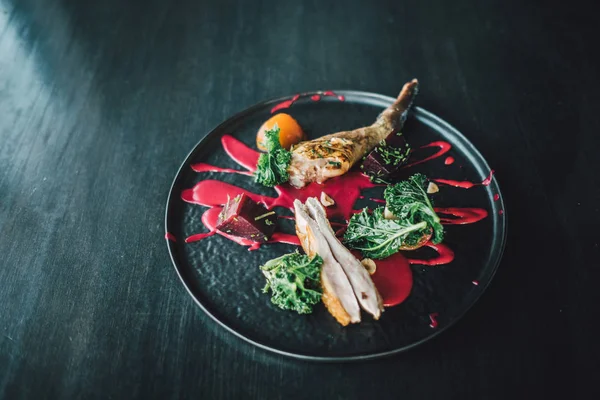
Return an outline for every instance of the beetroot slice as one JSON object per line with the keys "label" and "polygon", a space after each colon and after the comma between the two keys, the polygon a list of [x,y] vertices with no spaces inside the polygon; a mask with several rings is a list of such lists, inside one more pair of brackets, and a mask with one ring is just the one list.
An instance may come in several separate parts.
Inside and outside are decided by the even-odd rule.
{"label": "beetroot slice", "polygon": [[361,168],[365,174],[369,176],[373,182],[385,182],[393,180],[397,177],[399,170],[407,161],[410,153],[410,147],[401,132],[392,132],[367,155],[362,164]]}
{"label": "beetroot slice", "polygon": [[275,230],[276,217],[275,213],[269,210],[261,204],[254,201],[245,194],[241,194],[227,202],[219,216],[216,227],[219,231],[258,242],[267,242]]}

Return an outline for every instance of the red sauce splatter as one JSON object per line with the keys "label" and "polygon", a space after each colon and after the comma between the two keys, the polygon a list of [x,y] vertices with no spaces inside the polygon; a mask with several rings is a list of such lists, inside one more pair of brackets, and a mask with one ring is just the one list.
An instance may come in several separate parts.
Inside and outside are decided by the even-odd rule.
{"label": "red sauce splatter", "polygon": [[498,193],[496,193],[493,197],[494,201],[498,201],[500,197]]}
{"label": "red sauce splatter", "polygon": [[368,199],[374,202],[382,204],[386,204],[386,201],[382,199],[372,198],[370,198]]}
{"label": "red sauce splatter", "polygon": [[176,238],[172,233],[168,232],[166,232],[165,237],[166,240],[169,240],[173,242],[176,242]]}
{"label": "red sauce splatter", "polygon": [[323,94],[325,96],[330,96],[335,97],[340,101],[345,101],[345,97],[342,95],[338,95],[332,91],[324,91]]}
{"label": "red sauce splatter", "polygon": [[335,201],[335,205],[325,208],[329,217],[339,217],[348,220],[352,213],[352,208],[357,198],[360,194],[361,190],[374,187],[376,186],[367,177],[358,171],[352,171],[343,175],[327,180],[322,184],[312,183],[299,190],[288,184],[280,185],[275,187],[278,196],[272,204],[267,207],[279,206],[293,209],[293,200],[298,199],[303,203],[310,197],[320,197],[321,192],[325,192]]}
{"label": "red sauce splatter", "polygon": [[481,185],[484,186],[488,186],[490,185],[493,178],[493,175],[495,171],[492,169],[491,169],[488,177],[481,182]]}
{"label": "red sauce splatter", "polygon": [[374,260],[376,264],[376,272],[371,276],[374,283],[382,298],[384,306],[388,307],[395,306],[403,302],[410,294],[413,284],[413,275],[407,258],[402,253],[397,253],[383,260]]}
{"label": "red sauce splatter", "polygon": [[197,184],[191,189],[187,189],[183,191],[181,196],[184,201],[205,206],[220,206],[226,204],[229,198],[233,198],[240,194],[245,193],[253,200],[265,204],[272,204],[276,198],[256,194],[231,184],[216,180],[203,180]]}
{"label": "red sauce splatter", "polygon": [[475,183],[467,181],[460,181],[444,179],[431,179],[438,183],[465,189],[469,189],[475,186],[488,186],[491,182],[493,176],[494,170],[491,170],[489,176],[480,183]]}
{"label": "red sauce splatter", "polygon": [[437,319],[436,319],[439,315],[439,313],[435,312],[437,313],[433,313],[429,314],[429,317],[431,322],[429,326],[432,328],[436,328],[438,325]]}
{"label": "red sauce splatter", "polygon": [[431,242],[424,244],[437,252],[438,256],[431,259],[423,260],[425,259],[408,259],[410,264],[415,264],[432,266],[443,265],[448,264],[454,260],[454,252],[446,245],[442,243],[438,244],[434,244]]}
{"label": "red sauce splatter", "polygon": [[[419,148],[422,149],[432,147],[439,147],[438,151],[432,155],[427,157],[424,159],[412,162],[404,166],[403,168],[408,168],[425,162],[439,157],[448,152],[452,147],[450,143],[443,141],[435,141]],[[418,151],[413,151],[411,156],[416,153]]]}
{"label": "red sauce splatter", "polygon": [[278,198],[257,194],[227,183],[216,180],[203,180],[190,189],[183,190],[181,197],[185,201],[205,206],[220,206],[228,202],[228,196],[232,198],[243,192],[255,201],[263,203],[269,209],[276,207],[284,207],[293,210],[293,202],[296,198],[303,202],[310,197],[319,197],[321,192],[324,191],[335,200],[335,205],[326,208],[329,217],[340,217],[346,220],[350,218],[352,211],[352,207],[362,189],[374,187],[368,178],[359,172],[353,171],[338,177],[333,178],[322,184],[312,183],[301,189],[297,189],[288,184],[279,185],[274,188],[278,194]]}
{"label": "red sauce splatter", "polygon": [[290,99],[277,104],[271,110],[271,114],[272,114],[279,110],[288,108],[296,101],[300,98],[300,94],[296,94]]}
{"label": "red sauce splatter", "polygon": [[445,159],[444,164],[446,165],[450,165],[454,163],[455,159],[453,157],[449,156]]}
{"label": "red sauce splatter", "polygon": [[190,236],[185,239],[185,243],[191,243],[199,241],[208,237],[212,236],[218,232],[216,231],[212,231],[205,233],[201,233],[195,234]]}
{"label": "red sauce splatter", "polygon": [[504,211],[503,210],[499,210],[499,215],[503,215]]}
{"label": "red sauce splatter", "polygon": [[440,215],[440,219],[442,224],[451,225],[455,225],[468,224],[476,222],[481,220],[486,217],[487,217],[488,213],[485,209],[477,208],[437,208],[437,207],[433,209],[439,214],[453,215],[456,218],[450,218]]}
{"label": "red sauce splatter", "polygon": [[[295,94],[291,99],[283,101],[275,105],[271,110],[271,115],[277,111],[282,109],[286,109],[292,106],[296,101],[302,97],[309,96],[309,94]],[[345,97],[341,95],[337,95],[332,91],[326,91],[322,92],[322,96],[331,96],[335,97],[340,101],[345,101]],[[321,99],[321,95],[317,94],[312,94],[314,95],[310,95],[311,100],[315,101],[319,101]]]}
{"label": "red sauce splatter", "polygon": [[257,163],[261,153],[250,148],[240,141],[229,135],[224,135],[221,140],[224,151],[238,164],[251,172],[255,171]]}
{"label": "red sauce splatter", "polygon": [[476,280],[473,280],[472,283],[473,285],[478,286],[479,284],[480,283]]}
{"label": "red sauce splatter", "polygon": [[434,179],[432,180],[438,183],[465,189],[468,189],[473,187],[477,185],[477,184],[471,182],[465,181],[459,181],[443,179]]}
{"label": "red sauce splatter", "polygon": [[217,167],[209,164],[201,163],[191,165],[191,168],[196,172],[217,172],[230,173],[234,173],[251,176],[253,172],[246,171],[242,171],[233,169]]}

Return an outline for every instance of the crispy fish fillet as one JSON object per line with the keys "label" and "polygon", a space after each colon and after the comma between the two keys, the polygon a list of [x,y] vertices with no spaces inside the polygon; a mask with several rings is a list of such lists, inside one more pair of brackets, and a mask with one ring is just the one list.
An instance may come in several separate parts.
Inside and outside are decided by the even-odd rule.
{"label": "crispy fish fillet", "polygon": [[310,198],[305,202],[308,209],[309,216],[316,221],[318,227],[328,244],[335,259],[342,267],[349,280],[359,304],[365,311],[373,315],[374,319],[378,320],[383,310],[382,300],[368,272],[361,263],[337,238],[326,216],[326,211],[316,198]]}
{"label": "crispy fish fillet", "polygon": [[379,115],[377,119],[371,126],[359,128],[355,130],[340,132],[324,136],[310,141],[302,142],[292,149],[292,159],[288,169],[291,185],[300,188],[311,182],[321,183],[330,178],[344,174],[357,162],[390,134],[394,131],[399,131],[402,127],[414,98],[418,91],[418,81],[415,79],[405,84],[396,101]]}
{"label": "crispy fish fillet", "polygon": [[308,215],[306,206],[298,200],[294,200],[294,204],[296,223],[296,231],[302,246],[306,253],[312,258],[317,253],[323,260],[321,275],[321,282],[323,290],[322,300],[328,310],[341,325],[345,326],[351,323],[361,322],[360,309],[352,287],[342,267],[334,257],[326,241],[314,220]]}

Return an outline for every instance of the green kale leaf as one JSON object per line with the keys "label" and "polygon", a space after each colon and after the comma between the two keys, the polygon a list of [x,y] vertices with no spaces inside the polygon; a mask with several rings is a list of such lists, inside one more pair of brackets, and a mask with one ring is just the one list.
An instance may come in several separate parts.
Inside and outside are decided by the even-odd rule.
{"label": "green kale leaf", "polygon": [[320,302],[322,294],[320,284],[320,275],[322,259],[317,255],[311,259],[307,255],[302,255],[296,251],[296,252],[279,257],[269,261],[264,265],[260,267],[266,278],[267,283],[262,292],[267,293],[270,289],[272,293],[271,302],[284,310],[292,310],[302,314],[308,314],[312,312],[312,306]]}
{"label": "green kale leaf", "polygon": [[406,180],[389,186],[385,189],[384,196],[388,210],[398,218],[411,224],[416,224],[424,220],[433,231],[432,242],[436,244],[443,240],[444,230],[439,217],[435,212],[431,201],[427,193],[428,179],[424,174],[417,173],[413,175]]}
{"label": "green kale leaf", "polygon": [[430,232],[427,223],[424,221],[414,224],[409,223],[408,221],[396,219],[386,219],[384,216],[384,207],[379,207],[371,211],[367,208],[356,214],[351,217],[348,227],[344,235],[344,241],[347,246],[354,249],[360,250],[363,256],[367,258],[378,259],[386,258],[398,252],[402,245],[416,245],[422,237]]}
{"label": "green kale leaf", "polygon": [[254,180],[259,183],[265,186],[272,187],[285,182],[289,181],[289,174],[287,170],[291,160],[291,152],[283,148],[280,143],[279,138],[280,129],[276,124],[273,129],[265,131],[265,146],[268,152],[261,154],[258,161],[256,170],[254,174]]}
{"label": "green kale leaf", "polygon": [[439,218],[435,212],[426,191],[428,181],[426,176],[422,174],[415,174],[405,181],[387,187],[384,194],[388,211],[392,213],[394,218],[386,218],[385,209],[381,207],[371,211],[367,208],[352,216],[344,236],[344,240],[347,246],[361,251],[366,258],[380,259],[385,258],[399,251],[401,246],[412,247],[422,244],[424,238],[430,236],[433,243],[440,243],[443,239],[444,231]]}

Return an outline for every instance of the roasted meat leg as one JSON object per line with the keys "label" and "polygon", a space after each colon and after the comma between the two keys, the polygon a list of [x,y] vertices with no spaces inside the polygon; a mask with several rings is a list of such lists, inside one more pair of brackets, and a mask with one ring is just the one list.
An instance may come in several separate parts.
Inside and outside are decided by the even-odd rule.
{"label": "roasted meat leg", "polygon": [[328,179],[344,174],[356,163],[392,132],[400,130],[406,118],[409,109],[418,90],[418,81],[415,79],[405,84],[396,101],[379,115],[376,121],[370,126],[328,135],[309,141],[302,142],[292,149],[292,158],[288,170],[290,177],[289,181],[292,186],[300,188],[312,182],[321,183]]}

